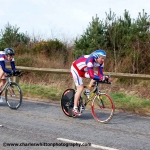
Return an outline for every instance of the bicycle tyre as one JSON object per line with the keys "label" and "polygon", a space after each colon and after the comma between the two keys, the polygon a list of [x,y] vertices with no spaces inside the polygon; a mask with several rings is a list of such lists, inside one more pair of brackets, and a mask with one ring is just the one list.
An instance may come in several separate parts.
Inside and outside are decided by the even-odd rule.
{"label": "bicycle tyre", "polygon": [[74,98],[75,90],[73,89],[67,89],[67,91],[66,89],[62,95],[61,102],[61,107],[64,114],[69,117],[75,117],[75,116],[72,112],[72,111],[74,104]]}
{"label": "bicycle tyre", "polygon": [[5,92],[5,97],[7,105],[8,103],[9,108],[17,110],[15,109],[17,109],[21,106],[22,102],[22,91],[20,87],[17,83],[13,82],[11,82],[11,83],[7,85]]}
{"label": "bicycle tyre", "polygon": [[101,123],[108,123],[112,118],[114,114],[115,108],[115,107],[114,103],[112,99],[109,95],[105,94],[100,94],[102,95],[97,95],[93,101],[92,102],[91,108],[92,112],[92,114],[95,120]]}

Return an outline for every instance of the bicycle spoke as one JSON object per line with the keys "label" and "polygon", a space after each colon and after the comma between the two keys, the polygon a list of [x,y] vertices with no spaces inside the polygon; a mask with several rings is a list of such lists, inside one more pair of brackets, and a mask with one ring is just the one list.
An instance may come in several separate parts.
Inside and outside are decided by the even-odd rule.
{"label": "bicycle spoke", "polygon": [[20,106],[22,102],[22,93],[20,87],[15,83],[11,83],[6,89],[5,98],[6,96],[6,101],[8,105],[11,109],[18,109]]}
{"label": "bicycle spoke", "polygon": [[114,109],[114,104],[112,100],[108,95],[104,94],[101,95],[96,97],[94,101],[92,103],[92,114],[94,118],[98,121],[102,123],[106,123],[113,117]]}

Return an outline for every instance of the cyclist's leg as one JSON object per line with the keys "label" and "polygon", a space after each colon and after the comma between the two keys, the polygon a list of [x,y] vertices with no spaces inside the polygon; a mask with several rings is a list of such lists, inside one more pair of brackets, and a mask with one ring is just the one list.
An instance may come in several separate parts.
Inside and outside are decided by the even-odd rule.
{"label": "cyclist's leg", "polygon": [[[91,80],[88,86],[87,87],[90,91],[93,84],[94,84],[95,80],[91,79]],[[87,72],[85,72],[84,77],[86,78],[90,78],[89,73]],[[96,74],[98,73],[94,72],[95,75],[98,75]]]}
{"label": "cyclist's leg", "polygon": [[91,80],[88,86],[89,88],[90,90],[93,84],[94,84],[95,80],[91,79]]}
{"label": "cyclist's leg", "polygon": [[[90,96],[90,92],[92,88],[93,83],[94,85],[95,80],[91,79],[90,83],[88,84],[86,90],[85,89],[85,94],[87,97],[88,99]],[[87,72],[85,72],[84,77],[86,78],[90,78],[89,73]]]}
{"label": "cyclist's leg", "polygon": [[76,110],[75,114],[76,113],[76,115],[81,115],[81,113],[80,112],[76,112],[79,110],[77,109],[78,107],[78,103],[82,92],[84,88],[83,84],[82,79],[79,74],[77,70],[72,66],[71,69],[71,73],[75,84],[77,89],[74,97],[74,106],[73,110],[75,111]]}
{"label": "cyclist's leg", "polygon": [[6,81],[7,80],[1,80],[1,79],[5,78],[4,72],[1,67],[0,65],[0,103],[1,102],[3,102],[3,100],[1,96],[2,93],[1,90],[4,85]]}
{"label": "cyclist's leg", "polygon": [[74,108],[77,108],[78,107],[78,103],[82,92],[84,88],[83,84],[79,85],[78,84],[77,88],[74,98]]}
{"label": "cyclist's leg", "polygon": [[6,78],[5,77],[5,75],[3,70],[0,65],[0,89],[1,90],[6,81],[7,80],[1,80],[2,79]]}

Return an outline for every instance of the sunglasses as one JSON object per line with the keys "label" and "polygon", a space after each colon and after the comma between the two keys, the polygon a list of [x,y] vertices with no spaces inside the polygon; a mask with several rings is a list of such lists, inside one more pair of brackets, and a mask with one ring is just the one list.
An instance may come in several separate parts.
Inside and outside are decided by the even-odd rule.
{"label": "sunglasses", "polygon": [[7,57],[13,58],[15,56],[13,55],[7,55]]}

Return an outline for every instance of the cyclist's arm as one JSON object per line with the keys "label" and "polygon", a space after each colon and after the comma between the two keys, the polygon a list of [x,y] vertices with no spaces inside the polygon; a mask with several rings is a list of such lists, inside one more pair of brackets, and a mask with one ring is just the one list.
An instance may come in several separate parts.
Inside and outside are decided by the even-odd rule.
{"label": "cyclist's arm", "polygon": [[104,80],[103,67],[104,66],[99,66],[98,69],[98,75],[100,78],[100,80]]}
{"label": "cyclist's arm", "polygon": [[16,70],[15,66],[15,62],[13,61],[11,61],[11,64],[10,62],[12,70],[15,71]]}
{"label": "cyclist's arm", "polygon": [[4,61],[0,61],[0,66],[1,64],[2,70],[6,73],[11,73],[13,72],[5,67],[5,62]]}
{"label": "cyclist's arm", "polygon": [[100,76],[94,74],[94,66],[93,68],[94,64],[93,66],[94,60],[91,56],[91,58],[88,58],[86,62],[88,72],[91,79],[96,80],[102,80],[100,77]]}

